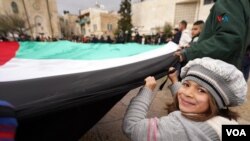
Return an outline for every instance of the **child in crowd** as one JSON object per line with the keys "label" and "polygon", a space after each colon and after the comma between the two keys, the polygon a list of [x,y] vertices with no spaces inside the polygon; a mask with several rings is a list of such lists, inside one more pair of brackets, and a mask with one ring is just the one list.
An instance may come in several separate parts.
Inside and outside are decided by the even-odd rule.
{"label": "child in crowd", "polygon": [[170,87],[172,93],[174,97],[174,101],[172,106],[172,110],[169,115],[158,118],[146,118],[147,112],[154,96],[153,91],[157,85],[154,77],[150,76],[145,79],[146,83],[144,87],[141,89],[136,97],[132,99],[124,117],[123,128],[126,135],[133,141],[166,141],[164,140],[173,141],[187,141],[191,140],[196,141],[217,141],[221,140],[222,125],[227,124],[237,124],[236,120],[240,116],[235,112],[231,111],[228,107],[238,106],[244,102],[246,98],[247,89],[247,85],[242,73],[234,66],[220,60],[216,60],[206,57],[205,58],[197,59],[189,62],[186,66],[182,68],[181,74],[182,82],[178,82],[177,76],[176,72],[169,75],[170,78],[173,84]]}
{"label": "child in crowd", "polygon": [[9,103],[5,101],[0,100],[0,141],[14,141],[15,139],[17,123],[15,112],[13,106]]}

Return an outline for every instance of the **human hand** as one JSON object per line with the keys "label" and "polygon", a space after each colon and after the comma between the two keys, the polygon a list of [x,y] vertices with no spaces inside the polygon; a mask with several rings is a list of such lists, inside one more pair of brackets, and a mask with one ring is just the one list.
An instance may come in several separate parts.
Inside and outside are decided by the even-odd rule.
{"label": "human hand", "polygon": [[174,67],[170,67],[168,72],[168,76],[169,78],[172,83],[172,84],[178,82],[177,72],[175,68]]}
{"label": "human hand", "polygon": [[154,77],[152,76],[148,76],[144,81],[146,82],[145,87],[146,87],[152,90],[153,91],[156,86],[156,81]]}
{"label": "human hand", "polygon": [[178,57],[180,62],[183,62],[184,60],[183,53],[182,55],[181,50],[178,50],[173,54]]}

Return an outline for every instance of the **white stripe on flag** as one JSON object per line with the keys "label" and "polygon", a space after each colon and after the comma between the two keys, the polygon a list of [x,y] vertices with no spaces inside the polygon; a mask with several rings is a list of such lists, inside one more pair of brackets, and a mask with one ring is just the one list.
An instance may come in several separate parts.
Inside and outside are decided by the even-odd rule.
{"label": "white stripe on flag", "polygon": [[43,59],[39,60],[31,59],[20,59],[14,58],[12,59],[4,65],[0,67],[0,82],[12,81],[39,78],[53,76],[63,75],[68,74],[85,72],[104,69],[121,66],[149,59],[163,55],[168,54],[177,50],[178,46],[174,43],[170,42],[163,47],[150,51],[133,56],[128,57],[111,59],[101,60],[79,60],[47,59]]}

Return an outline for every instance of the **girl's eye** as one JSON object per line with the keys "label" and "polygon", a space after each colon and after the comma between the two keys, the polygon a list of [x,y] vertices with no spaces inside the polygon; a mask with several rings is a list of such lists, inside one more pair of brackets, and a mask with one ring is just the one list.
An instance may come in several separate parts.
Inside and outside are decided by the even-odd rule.
{"label": "girl's eye", "polygon": [[198,88],[198,91],[201,93],[206,93],[206,90],[202,89],[203,88]]}
{"label": "girl's eye", "polygon": [[189,84],[187,82],[183,82],[182,85],[185,87],[189,87]]}

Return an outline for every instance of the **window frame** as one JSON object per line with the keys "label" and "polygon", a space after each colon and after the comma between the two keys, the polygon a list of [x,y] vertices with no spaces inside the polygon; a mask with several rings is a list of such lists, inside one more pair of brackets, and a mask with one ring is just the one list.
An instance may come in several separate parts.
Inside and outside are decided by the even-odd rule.
{"label": "window frame", "polygon": [[16,2],[12,1],[11,4],[12,12],[16,14],[18,14],[19,13],[18,6]]}

